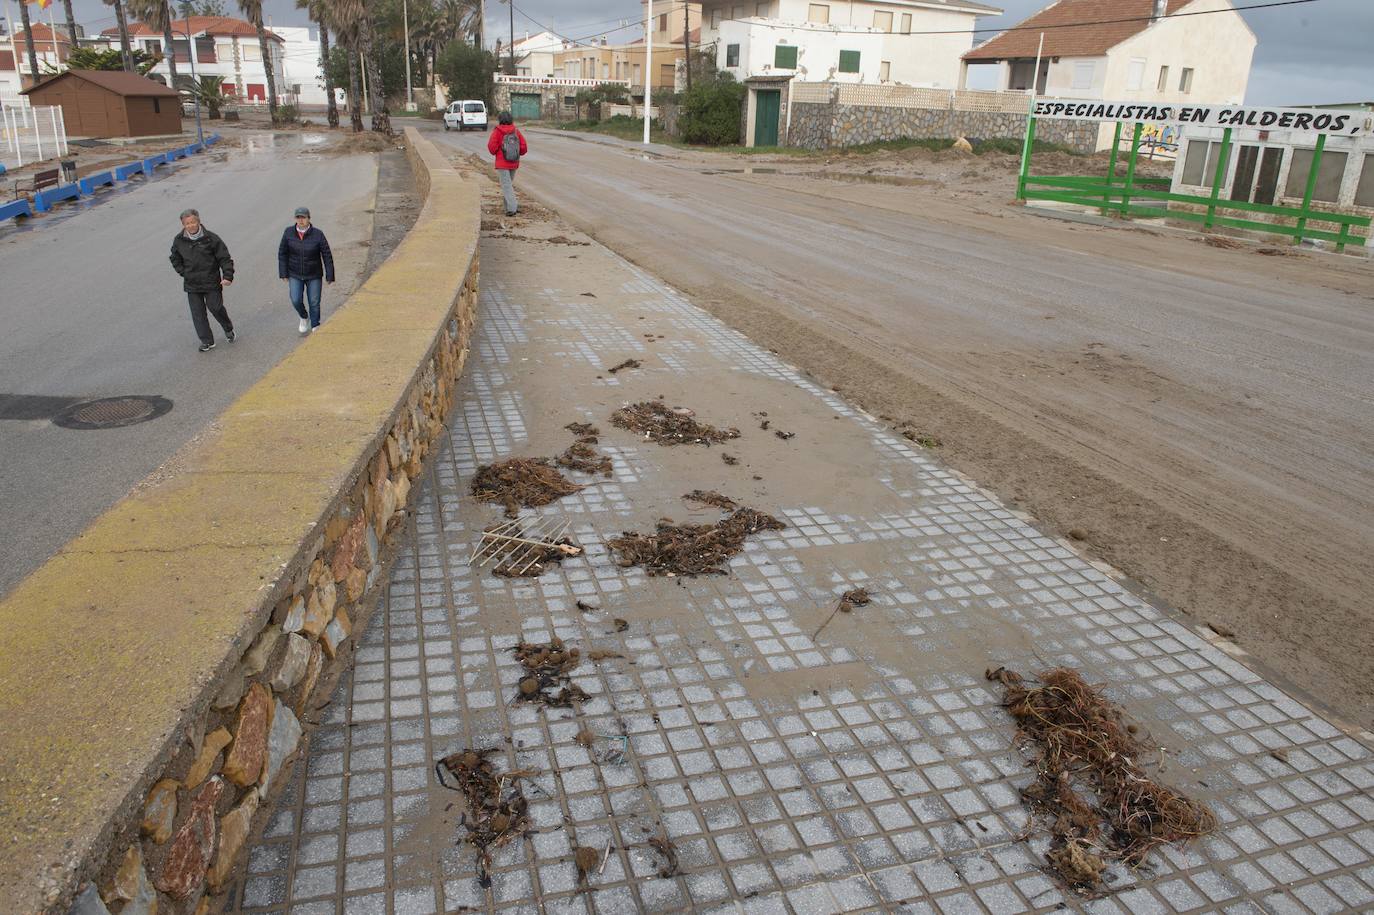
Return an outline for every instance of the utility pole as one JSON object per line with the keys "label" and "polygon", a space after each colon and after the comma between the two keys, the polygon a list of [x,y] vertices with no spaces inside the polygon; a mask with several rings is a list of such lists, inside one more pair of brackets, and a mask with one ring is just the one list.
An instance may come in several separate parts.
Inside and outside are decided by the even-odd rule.
{"label": "utility pole", "polygon": [[480,5],[480,20],[478,32],[479,38],[479,48],[484,51],[486,47],[486,0],[481,0]]}
{"label": "utility pole", "polygon": [[652,45],[653,33],[652,29],[653,13],[652,0],[645,0],[645,46],[646,52],[644,82],[644,110],[643,141],[644,145],[649,145],[651,133],[650,119],[652,99],[651,86],[652,56]]}
{"label": "utility pole", "polygon": [[405,59],[407,110],[413,110],[415,106],[413,97],[410,40],[408,21],[408,0],[403,0],[403,27],[405,42]]}
{"label": "utility pole", "polygon": [[692,54],[690,42],[690,4],[685,2],[683,7],[684,17],[684,24],[685,74],[685,85],[686,91],[690,92],[692,87]]}
{"label": "utility pole", "polygon": [[509,74],[515,76],[517,71],[514,45],[516,40],[514,29],[514,7],[513,0],[507,0],[510,6],[510,21]]}
{"label": "utility pole", "polygon": [[[201,88],[196,71],[196,56],[194,46],[194,41],[191,35],[189,17],[184,17],[184,23],[188,46],[188,56],[191,67],[191,76],[193,87],[193,97],[195,109],[198,143],[204,144],[204,138],[202,125],[200,93]],[[168,55],[174,55],[174,49],[168,49]]]}

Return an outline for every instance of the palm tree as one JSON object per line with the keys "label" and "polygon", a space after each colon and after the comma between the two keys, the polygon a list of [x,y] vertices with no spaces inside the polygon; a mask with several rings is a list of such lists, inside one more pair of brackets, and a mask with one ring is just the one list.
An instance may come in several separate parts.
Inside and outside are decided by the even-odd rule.
{"label": "palm tree", "polygon": [[75,50],[78,46],[78,42],[77,27],[75,22],[73,9],[72,0],[63,0],[64,10],[71,43],[71,50]]}
{"label": "palm tree", "polygon": [[324,78],[327,101],[327,118],[330,128],[339,127],[339,117],[329,65],[330,49],[328,31],[329,27],[327,9],[324,0],[296,0],[297,7],[307,9],[310,18],[317,24],[319,31],[320,63]]}
{"label": "palm tree", "polygon": [[135,72],[135,68],[130,41],[128,27],[123,0],[102,0],[105,4],[113,7],[115,11],[120,40],[120,47],[124,71]]}
{"label": "palm tree", "polygon": [[324,0],[326,17],[334,29],[339,46],[345,49],[345,56],[348,62],[349,86],[347,93],[351,130],[356,133],[363,131],[361,111],[362,97],[360,85],[359,52],[356,22],[350,18],[356,11],[348,0]]}
{"label": "palm tree", "polygon": [[[172,13],[168,0],[127,0],[130,14],[151,28],[163,32],[164,56],[168,64],[170,78],[169,85],[176,88],[179,84],[173,45]],[[188,35],[188,47],[191,40]]]}
{"label": "palm tree", "polygon": [[32,82],[36,86],[40,78],[28,7],[27,2],[20,2],[21,21],[25,39],[26,50],[29,59]]}
{"label": "palm tree", "polygon": [[271,122],[275,125],[278,119],[275,75],[274,71],[275,67],[269,51],[263,17],[263,0],[238,0],[238,7],[250,23],[255,27],[260,47],[262,61],[266,75],[268,105]]}
{"label": "palm tree", "polygon": [[385,92],[373,39],[373,32],[369,13],[364,0],[335,0],[332,6],[336,26],[341,34],[347,32],[354,40],[350,48],[352,58],[361,52],[367,69],[371,115],[371,130],[387,134],[391,133],[389,112],[386,107]]}

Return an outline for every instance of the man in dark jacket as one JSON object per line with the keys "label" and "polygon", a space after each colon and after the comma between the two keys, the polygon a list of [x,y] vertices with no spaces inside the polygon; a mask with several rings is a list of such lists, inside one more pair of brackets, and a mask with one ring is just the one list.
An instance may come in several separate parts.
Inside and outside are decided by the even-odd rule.
{"label": "man in dark jacket", "polygon": [[[285,229],[278,250],[279,277],[288,283],[291,302],[300,319],[299,332],[303,335],[320,326],[321,280],[333,284],[336,280],[331,248],[323,232],[311,224],[310,211],[305,206],[295,209],[295,224]],[[308,317],[305,307],[307,297],[309,304]]]}
{"label": "man in dark jacket", "polygon": [[[514,126],[512,113],[503,110],[498,117],[498,126],[494,128],[489,138],[488,147],[489,151],[494,157],[494,164],[499,176],[507,216],[514,216],[519,210],[514,188],[514,175],[520,164],[519,159],[527,154],[527,143],[522,133]],[[511,155],[517,148],[519,153]],[[510,144],[506,142],[510,137]]]}
{"label": "man in dark jacket", "polygon": [[201,341],[200,352],[207,352],[215,347],[215,341],[206,314],[208,309],[222,327],[228,342],[236,340],[233,325],[223,303],[223,288],[231,285],[234,275],[234,263],[224,242],[216,235],[202,226],[197,209],[186,209],[181,214],[182,231],[174,238],[171,248],[170,261],[175,272],[183,278],[195,330]]}

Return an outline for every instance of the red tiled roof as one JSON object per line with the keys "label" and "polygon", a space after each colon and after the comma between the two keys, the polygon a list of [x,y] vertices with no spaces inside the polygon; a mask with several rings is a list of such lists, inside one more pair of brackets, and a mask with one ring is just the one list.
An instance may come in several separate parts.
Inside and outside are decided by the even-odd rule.
{"label": "red tiled roof", "polygon": [[[48,26],[40,23],[32,23],[32,32],[35,43],[52,43],[55,32]],[[57,42],[70,44],[70,39],[65,29],[58,29],[55,33]],[[25,32],[21,29],[14,34],[14,41],[23,45],[25,38]]]}
{"label": "red tiled roof", "polygon": [[[1043,55],[1047,57],[1088,57],[1104,55],[1111,48],[1147,28],[1154,5],[1153,0],[1059,0],[1018,24],[1017,31],[1004,32],[964,54],[966,61],[998,60],[1035,57],[1043,28],[1044,42]],[[1171,16],[1193,0],[1168,0],[1166,14]],[[1133,18],[1138,21],[1068,27],[1076,23],[1089,23]]]}
{"label": "red tiled roof", "polygon": [[[175,37],[184,37],[188,30],[191,35],[234,36],[256,38],[257,33],[255,27],[248,21],[231,17],[193,16],[188,19],[172,20],[172,30]],[[129,22],[129,36],[162,37],[162,32],[153,28],[142,22]],[[117,26],[105,29],[101,32],[101,36],[115,36],[119,34]],[[265,32],[269,39],[283,41],[269,29]]]}

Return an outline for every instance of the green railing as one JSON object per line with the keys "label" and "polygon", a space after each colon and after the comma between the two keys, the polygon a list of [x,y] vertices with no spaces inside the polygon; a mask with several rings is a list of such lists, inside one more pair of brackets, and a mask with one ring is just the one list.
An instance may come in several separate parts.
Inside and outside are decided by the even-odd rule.
{"label": "green railing", "polygon": [[[1348,243],[1363,244],[1370,233],[1371,217],[1312,209],[1317,173],[1326,139],[1324,133],[1318,137],[1301,207],[1286,206],[1221,199],[1220,194],[1229,162],[1231,130],[1226,128],[1209,195],[1172,194],[1168,179],[1136,178],[1135,171],[1142,126],[1136,123],[1125,176],[1117,177],[1117,161],[1122,129],[1117,123],[1107,177],[1053,176],[1033,176],[1029,173],[1036,118],[1028,118],[1026,142],[1018,184],[1018,198],[1079,205],[1128,216],[1167,217],[1200,223],[1206,228],[1221,226],[1288,236],[1296,243],[1308,238],[1333,242],[1340,253]],[[1223,215],[1219,211],[1262,214],[1293,220],[1294,225]],[[1313,221],[1337,226],[1337,231],[1310,228]],[[1174,203],[1201,208],[1197,210],[1170,208]],[[1358,227],[1366,230],[1363,237],[1353,230]]]}

